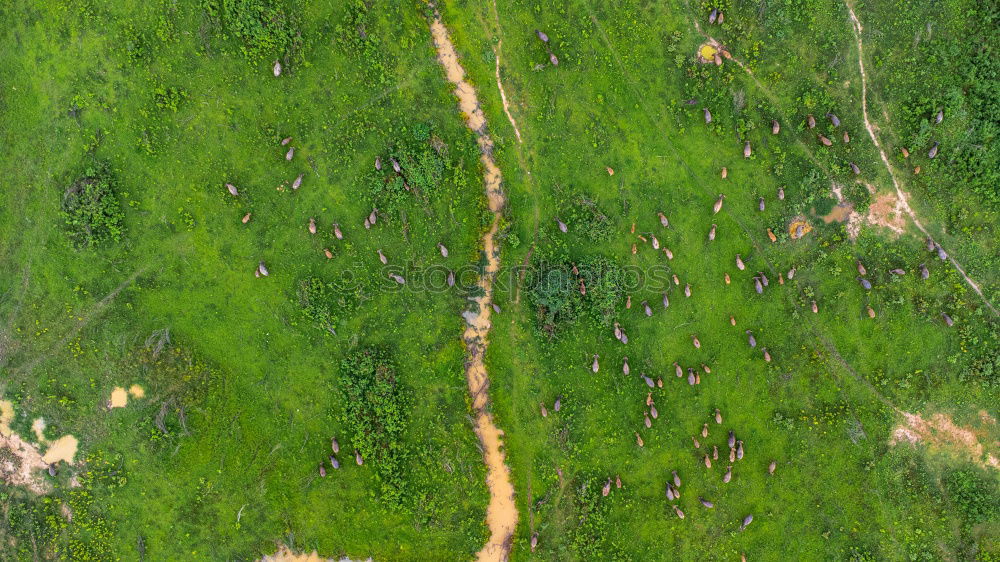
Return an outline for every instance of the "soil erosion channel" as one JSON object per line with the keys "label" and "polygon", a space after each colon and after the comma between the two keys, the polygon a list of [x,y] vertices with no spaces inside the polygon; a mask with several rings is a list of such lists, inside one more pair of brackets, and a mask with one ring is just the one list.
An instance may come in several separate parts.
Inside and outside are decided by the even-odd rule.
{"label": "soil erosion channel", "polygon": [[481,296],[474,299],[476,307],[464,313],[466,328],[463,336],[466,346],[466,374],[475,415],[475,431],[483,447],[490,498],[486,516],[490,532],[489,540],[478,554],[478,561],[507,560],[518,514],[514,500],[514,490],[501,448],[503,432],[497,428],[487,408],[489,380],[484,361],[490,327],[493,282],[499,267],[499,251],[495,241],[505,197],[501,190],[502,177],[493,157],[493,142],[488,134],[486,120],[472,85],[464,80],[465,73],[458,60],[457,54],[439,14],[435,12],[431,30],[439,61],[445,70],[448,81],[454,85],[460,111],[468,127],[476,134],[484,170],[484,182],[490,210],[494,216],[491,225],[481,238],[487,263],[478,285],[482,288]]}

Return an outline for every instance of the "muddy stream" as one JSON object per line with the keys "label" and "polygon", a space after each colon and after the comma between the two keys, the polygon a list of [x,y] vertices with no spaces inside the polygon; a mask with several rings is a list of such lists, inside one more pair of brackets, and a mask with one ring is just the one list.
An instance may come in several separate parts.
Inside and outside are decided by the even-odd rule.
{"label": "muddy stream", "polygon": [[496,425],[488,409],[489,377],[484,364],[484,359],[491,322],[493,282],[499,267],[499,251],[495,239],[505,198],[501,189],[502,175],[493,158],[493,142],[488,133],[486,119],[472,85],[465,80],[465,72],[459,62],[457,54],[437,11],[430,26],[439,61],[446,73],[447,80],[454,85],[460,112],[468,127],[476,133],[484,171],[484,185],[493,219],[489,230],[483,234],[482,243],[487,260],[486,267],[478,282],[483,292],[475,300],[473,309],[464,313],[466,327],[463,336],[466,347],[466,375],[474,413],[474,429],[482,445],[484,460],[487,466],[487,483],[490,495],[486,518],[490,533],[489,539],[477,556],[479,561],[498,561],[507,559],[518,516],[514,498],[514,491],[502,446],[503,433]]}

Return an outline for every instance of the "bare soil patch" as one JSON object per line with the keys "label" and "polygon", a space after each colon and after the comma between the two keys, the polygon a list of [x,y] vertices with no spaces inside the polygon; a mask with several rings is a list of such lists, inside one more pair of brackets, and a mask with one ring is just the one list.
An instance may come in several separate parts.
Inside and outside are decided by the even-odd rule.
{"label": "bare soil patch", "polygon": [[[932,450],[937,450],[964,457],[984,467],[1000,468],[996,454],[986,449],[1000,449],[1000,444],[994,439],[991,444],[987,430],[958,426],[948,414],[936,413],[925,419],[922,415],[902,412],[904,423],[899,424],[893,431],[888,443],[894,446],[904,442],[913,445],[922,443]],[[984,421],[982,411],[979,418]]]}
{"label": "bare soil patch", "polygon": [[905,232],[906,224],[906,219],[905,202],[893,193],[884,193],[876,197],[874,202],[870,205],[867,221],[871,224],[887,228],[896,234],[901,234]]}

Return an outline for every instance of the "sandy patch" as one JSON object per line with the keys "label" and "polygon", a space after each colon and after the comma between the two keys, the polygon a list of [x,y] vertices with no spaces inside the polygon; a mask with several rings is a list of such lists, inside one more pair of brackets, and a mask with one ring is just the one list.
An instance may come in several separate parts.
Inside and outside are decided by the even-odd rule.
{"label": "sandy patch", "polygon": [[133,384],[129,389],[128,392],[131,397],[138,399],[144,398],[145,394],[144,388],[137,384]]}
{"label": "sandy patch", "polygon": [[713,63],[716,55],[719,54],[720,50],[718,43],[714,40],[710,40],[699,46],[697,53],[698,61],[704,64]]}
{"label": "sandy patch", "polygon": [[493,142],[487,132],[486,120],[472,85],[464,80],[465,72],[460,64],[447,30],[441,21],[439,13],[435,12],[431,30],[440,63],[445,69],[447,78],[454,86],[460,109],[468,127],[476,133],[484,169],[484,185],[493,219],[490,229],[483,234],[482,243],[487,262],[484,272],[478,283],[482,290],[480,295],[474,299],[475,308],[463,314],[466,321],[466,327],[463,337],[466,347],[466,375],[475,413],[475,431],[483,447],[484,462],[487,466],[487,485],[491,495],[486,515],[490,538],[477,555],[479,561],[499,561],[508,559],[511,541],[517,522],[518,514],[514,499],[514,490],[502,448],[502,431],[497,428],[487,408],[489,379],[483,360],[486,351],[491,321],[493,282],[499,267],[499,250],[495,239],[506,198],[501,190],[502,175],[493,158]]}
{"label": "sandy patch", "polygon": [[822,217],[824,222],[828,224],[834,222],[844,222],[848,220],[853,209],[853,204],[849,203],[844,204],[839,204],[834,207],[829,214]]}
{"label": "sandy patch", "polygon": [[52,464],[62,461],[72,465],[78,448],[78,441],[73,435],[65,435],[51,442],[43,456],[43,460],[48,464]]}
{"label": "sandy patch", "polygon": [[871,224],[887,228],[897,234],[905,233],[906,221],[905,202],[892,193],[884,193],[876,197],[875,201],[870,206],[867,221]]}
{"label": "sandy patch", "polygon": [[108,404],[110,408],[117,408],[126,407],[128,400],[128,392],[123,387],[115,387],[113,390]]}
{"label": "sandy patch", "polygon": [[[272,555],[266,555],[261,558],[259,562],[354,562],[352,558],[345,557],[338,559],[321,557],[315,550],[310,553],[295,553],[290,548],[285,545],[279,545],[278,551]],[[371,562],[372,558],[368,557],[364,562]]]}
{"label": "sandy patch", "polygon": [[7,400],[0,400],[0,435],[4,436],[8,436],[12,434],[12,431],[9,425],[13,420],[14,416],[14,411],[12,403]]}
{"label": "sandy patch", "polygon": [[40,443],[44,443],[45,439],[44,432],[46,428],[46,423],[43,418],[39,417],[33,421],[32,426],[32,430],[36,437],[36,440]]}
{"label": "sandy patch", "polygon": [[[921,442],[930,448],[969,458],[973,462],[985,467],[997,468],[997,457],[991,453],[986,453],[986,448],[982,441],[990,442],[984,431],[978,432],[971,428],[959,426],[946,413],[936,413],[925,420],[921,415],[902,412],[905,421],[894,429],[889,440],[890,445],[905,443],[915,445]],[[999,447],[1000,443],[994,441],[991,447]]]}
{"label": "sandy patch", "polygon": [[36,446],[23,440],[15,432],[8,435],[0,436],[0,480],[11,486],[21,486],[36,494],[44,494],[50,492],[50,487],[43,477],[41,471],[47,470],[48,464],[43,459]]}

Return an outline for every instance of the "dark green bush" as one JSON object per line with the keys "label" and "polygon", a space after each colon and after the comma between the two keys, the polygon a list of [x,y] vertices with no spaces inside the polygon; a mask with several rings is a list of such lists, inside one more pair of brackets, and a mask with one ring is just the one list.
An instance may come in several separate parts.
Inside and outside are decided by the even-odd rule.
{"label": "dark green bush", "polygon": [[[625,293],[626,275],[622,268],[604,257],[587,258],[576,264],[578,274],[572,274],[573,265],[569,263],[537,264],[532,274],[528,294],[531,301],[538,310],[539,329],[553,336],[558,326],[570,323],[583,313],[599,325],[606,325],[610,322],[617,307],[621,305]],[[586,296],[580,293],[580,279],[586,286]]]}
{"label": "dark green bush", "polygon": [[97,246],[108,241],[120,242],[124,229],[124,213],[117,196],[115,188],[116,183],[109,166],[105,163],[97,163],[87,168],[82,176],[71,184],[65,191],[62,203],[63,216],[71,239],[78,248]]}
{"label": "dark green bush", "polygon": [[254,62],[272,58],[282,58],[288,56],[295,47],[299,34],[293,17],[286,13],[280,3],[273,0],[205,0],[203,6],[209,17],[219,23],[226,32],[236,36],[241,41],[240,50],[247,58]]}
{"label": "dark green bush", "polygon": [[316,277],[310,277],[300,281],[297,294],[299,304],[305,317],[318,328],[334,333],[337,319],[335,312],[337,302],[334,296],[335,292],[333,287],[328,283]]}
{"label": "dark green bush", "polygon": [[379,348],[368,348],[350,355],[341,362],[339,381],[345,407],[342,417],[352,436],[352,443],[364,458],[366,465],[374,468],[379,482],[381,499],[388,505],[395,507],[401,506],[405,498],[407,452],[402,442],[408,419],[408,404],[388,352]]}
{"label": "dark green bush", "polygon": [[596,242],[606,242],[614,236],[614,226],[612,221],[598,206],[594,201],[583,195],[579,195],[574,200],[568,215],[568,219],[573,226],[575,231],[580,232],[587,238]]}
{"label": "dark green bush", "polygon": [[987,478],[977,470],[970,468],[965,468],[951,471],[945,478],[945,487],[951,499],[958,507],[963,520],[968,524],[973,525],[986,522],[995,519],[1000,513],[1000,503],[996,502],[1000,492],[997,488],[996,480]]}

